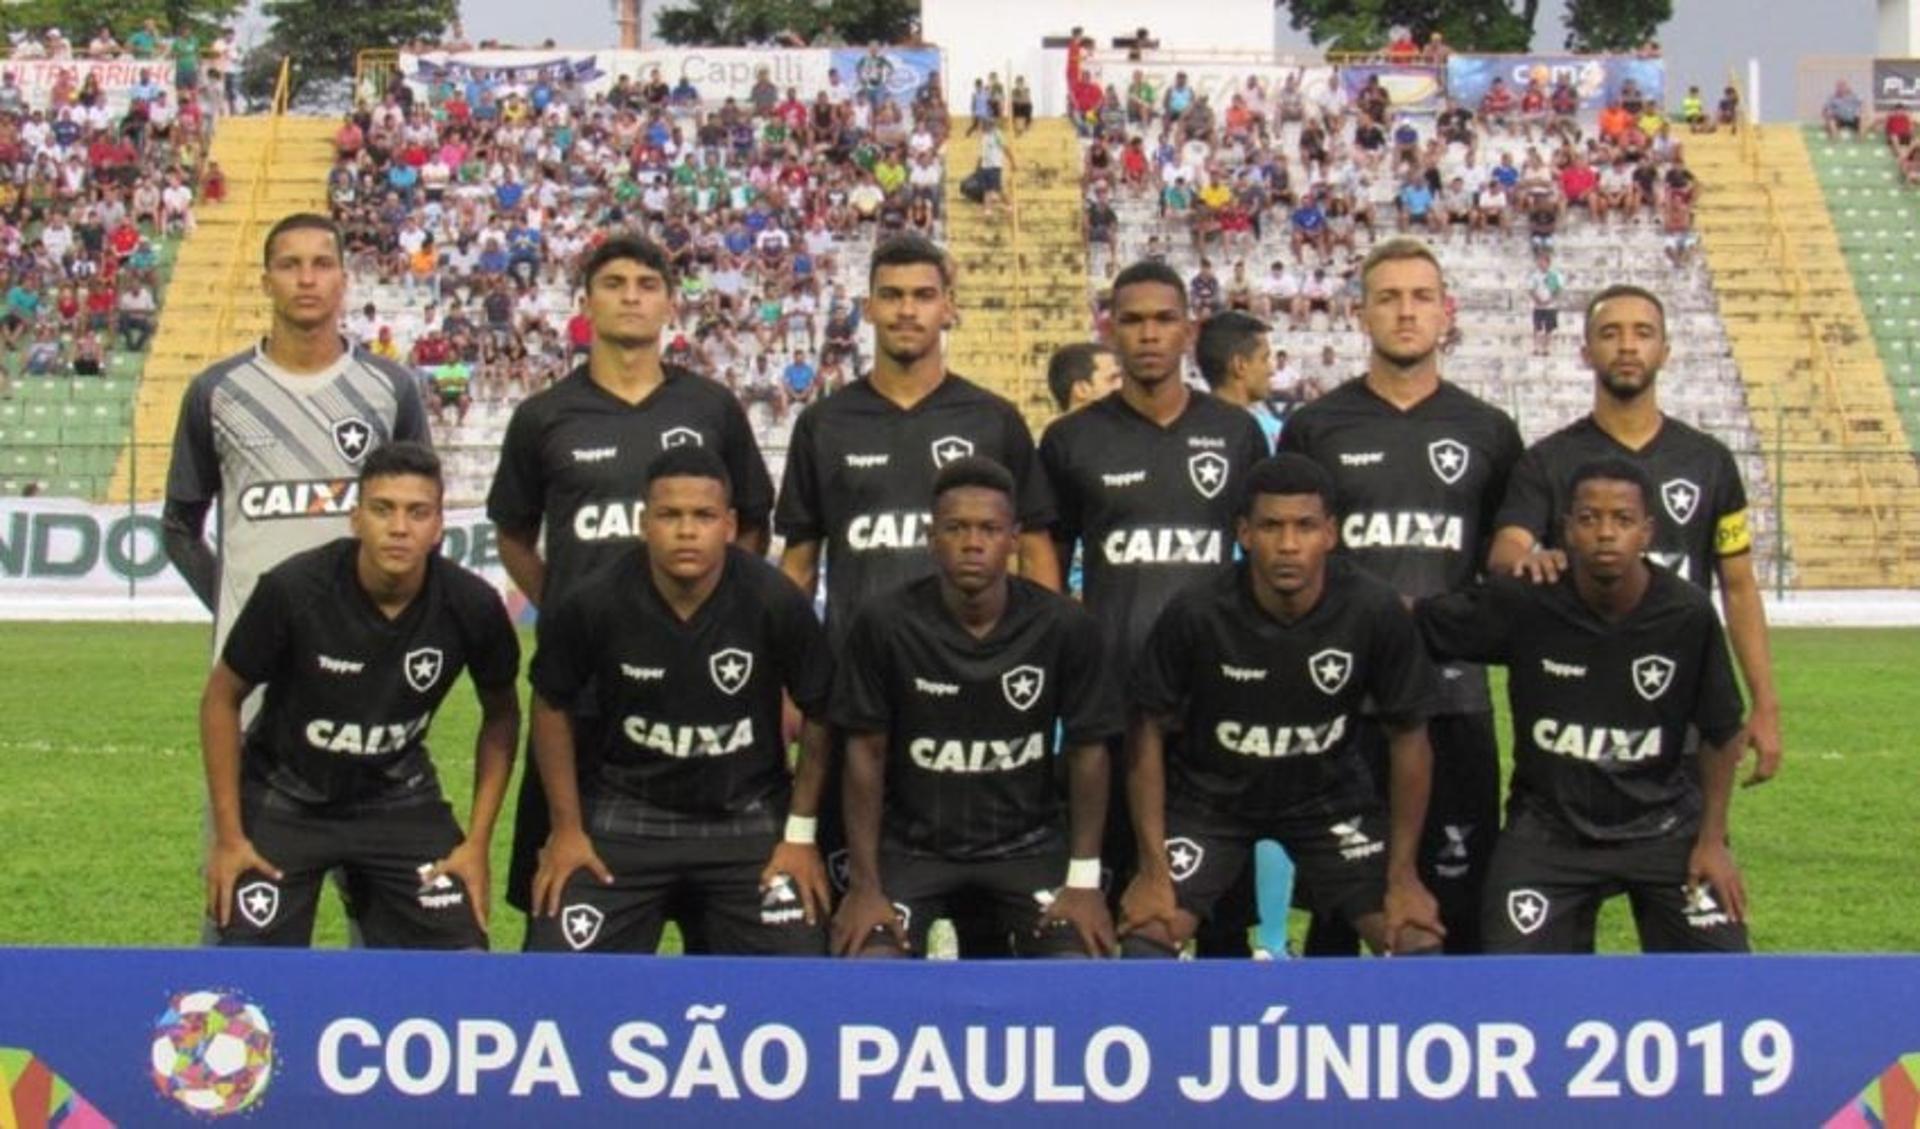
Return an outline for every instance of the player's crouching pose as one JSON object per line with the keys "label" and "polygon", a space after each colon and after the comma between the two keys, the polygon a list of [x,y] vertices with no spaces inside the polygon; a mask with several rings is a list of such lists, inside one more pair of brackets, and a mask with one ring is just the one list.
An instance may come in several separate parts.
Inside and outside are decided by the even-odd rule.
{"label": "player's crouching pose", "polygon": [[[1294,858],[1309,907],[1347,921],[1374,952],[1436,953],[1442,932],[1435,901],[1417,875],[1416,854],[1431,784],[1432,761],[1424,720],[1433,703],[1433,672],[1421,650],[1414,621],[1395,592],[1345,559],[1328,559],[1338,540],[1328,472],[1303,455],[1285,454],[1257,464],[1250,473],[1238,536],[1247,560],[1232,572],[1187,589],[1161,613],[1133,677],[1128,742],[1128,792],[1141,866],[1122,899],[1123,956],[1173,957],[1251,863],[1257,839],[1275,838]],[[1370,774],[1353,738],[1364,701],[1371,703],[1388,735],[1390,824],[1382,818]],[[1169,753],[1165,735],[1185,731]]]}
{"label": "player's crouching pose", "polygon": [[[1729,799],[1742,748],[1742,709],[1722,629],[1705,592],[1643,559],[1654,537],[1651,481],[1637,463],[1615,457],[1584,464],[1571,477],[1563,538],[1570,569],[1555,583],[1538,586],[1500,579],[1480,589],[1423,602],[1417,608],[1423,634],[1437,653],[1507,664],[1515,734],[1514,765],[1506,823],[1493,856],[1483,906],[1487,950],[1496,953],[1560,953],[1584,950],[1592,913],[1604,899],[1623,892],[1630,898],[1643,950],[1747,952],[1744,890],[1727,842]],[[1690,726],[1703,739],[1696,754],[1688,749]]]}
{"label": "player's crouching pose", "polygon": [[[990,460],[970,456],[946,464],[934,481],[930,543],[937,573],[864,604],[855,618],[837,676],[833,721],[849,731],[844,792],[851,883],[832,930],[835,953],[872,957],[922,954],[930,921],[972,909],[992,919],[1017,956],[1109,956],[1116,943],[1100,885],[1099,853],[1108,787],[1107,741],[1122,729],[1120,709],[1093,620],[1078,604],[1007,572],[1019,533],[1013,475]],[[1055,760],[1057,736],[1065,764]]]}
{"label": "player's crouching pose", "polygon": [[[519,661],[518,639],[498,594],[487,582],[436,554],[442,527],[442,476],[438,458],[424,445],[403,441],[374,450],[362,462],[352,537],[297,554],[262,576],[235,623],[202,697],[200,716],[215,840],[208,870],[208,907],[222,945],[308,945],[324,873],[342,869],[369,947],[485,949],[490,837],[511,771],[519,723],[514,687]],[[441,791],[424,739],[435,712],[464,667],[471,672],[483,711],[469,833],[463,835]],[[242,737],[239,710],[252,688],[265,684],[265,706]]]}
{"label": "player's crouching pose", "polygon": [[[543,616],[532,670],[534,747],[553,824],[533,884],[532,951],[653,952],[669,905],[693,914],[713,954],[824,955],[828,882],[813,837],[827,749],[823,718],[833,680],[825,636],[806,597],[769,563],[731,544],[737,532],[728,473],[719,456],[698,445],[669,448],[648,466],[641,525],[645,545],[593,571]],[[567,718],[591,705],[601,745],[584,798],[576,777],[575,729]],[[781,726],[783,690],[805,715],[799,763],[790,776]]]}

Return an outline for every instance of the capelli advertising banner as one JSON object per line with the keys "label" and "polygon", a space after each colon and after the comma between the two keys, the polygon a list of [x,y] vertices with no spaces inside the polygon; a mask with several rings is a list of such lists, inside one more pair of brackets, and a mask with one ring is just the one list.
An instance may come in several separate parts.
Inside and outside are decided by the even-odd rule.
{"label": "capelli advertising banner", "polygon": [[0,949],[0,1073],[13,1126],[255,1125],[598,1124],[715,1126],[1254,1125],[1289,1117],[1346,1125],[1823,1125],[1844,1129],[1914,1124],[1920,1072],[1920,957],[1636,957],[1155,963],[891,963],[610,956]]}
{"label": "capelli advertising banner", "polygon": [[[744,105],[763,76],[784,97],[789,88],[806,101],[831,88],[834,77],[849,95],[856,91],[864,48],[717,48],[689,47],[581,52],[503,50],[401,54],[400,71],[418,95],[427,95],[435,85],[452,81],[492,86],[572,83],[587,95],[606,93],[622,76],[644,84],[656,75],[670,87],[689,81],[705,104],[732,98]],[[885,48],[881,53],[886,60],[884,91],[889,99],[906,105],[940,67],[940,52],[932,48]]]}

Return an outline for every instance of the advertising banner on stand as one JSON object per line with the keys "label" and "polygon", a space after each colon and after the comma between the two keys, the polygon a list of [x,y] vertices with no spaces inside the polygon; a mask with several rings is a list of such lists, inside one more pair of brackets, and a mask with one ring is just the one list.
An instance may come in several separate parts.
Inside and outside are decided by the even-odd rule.
{"label": "advertising banner on stand", "polygon": [[1496,78],[1503,79],[1516,96],[1537,78],[1549,90],[1565,76],[1579,95],[1582,112],[1596,112],[1617,98],[1630,81],[1643,95],[1658,105],[1664,105],[1664,60],[1629,56],[1516,55],[1454,55],[1447,61],[1446,95],[1458,104],[1476,109]]}

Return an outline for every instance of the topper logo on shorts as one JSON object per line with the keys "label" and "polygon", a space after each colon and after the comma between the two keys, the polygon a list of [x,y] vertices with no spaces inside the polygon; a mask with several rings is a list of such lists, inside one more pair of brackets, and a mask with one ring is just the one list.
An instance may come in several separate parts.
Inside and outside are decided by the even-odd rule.
{"label": "topper logo on shorts", "polygon": [[1040,698],[1045,682],[1045,671],[1035,665],[1021,665],[1004,672],[1001,679],[1003,694],[1010,705],[1021,712],[1030,709]]}
{"label": "topper logo on shorts", "polygon": [[1731,924],[1731,918],[1717,902],[1711,885],[1703,881],[1696,886],[1682,888],[1685,899],[1683,913],[1689,926],[1698,929],[1712,928]]}
{"label": "topper logo on shorts", "polygon": [[687,445],[704,446],[704,439],[700,432],[690,427],[681,426],[668,429],[660,434],[660,443],[663,451]]}
{"label": "topper logo on shorts", "polygon": [[1530,935],[1538,931],[1547,921],[1550,902],[1542,893],[1530,888],[1519,888],[1508,891],[1506,899],[1506,911],[1510,922],[1522,935]]}
{"label": "topper logo on shorts", "polygon": [[1470,450],[1460,441],[1450,438],[1444,438],[1429,443],[1428,450],[1430,466],[1443,483],[1450,485],[1457,483],[1467,471],[1470,461]]}
{"label": "topper logo on shorts", "polygon": [[710,674],[716,686],[725,694],[736,695],[745,686],[751,676],[754,658],[750,652],[737,648],[727,648],[711,654],[709,661]]}
{"label": "topper logo on shorts", "polygon": [[275,919],[280,903],[280,891],[274,883],[262,880],[253,882],[239,888],[235,895],[236,905],[244,919],[258,929],[264,929]]}
{"label": "topper logo on shorts", "polygon": [[565,941],[573,951],[581,951],[592,945],[597,938],[604,922],[604,913],[595,906],[577,902],[563,907],[560,917]]}
{"label": "topper logo on shorts", "polygon": [[1184,881],[1197,871],[1204,858],[1204,848],[1190,838],[1178,837],[1165,840],[1171,879],[1176,883]]}
{"label": "topper logo on shorts", "polygon": [[1210,499],[1217,497],[1226,486],[1229,475],[1230,465],[1224,455],[1214,451],[1203,451],[1190,456],[1188,462],[1190,480],[1198,492],[1204,497]]}
{"label": "topper logo on shorts", "polygon": [[1670,686],[1677,666],[1672,660],[1662,655],[1645,655],[1633,661],[1631,669],[1634,688],[1644,699],[1650,702],[1659,699]]}
{"label": "topper logo on shorts", "polygon": [[404,657],[404,669],[407,682],[416,692],[425,693],[433,687],[441,675],[443,664],[443,654],[439,648],[425,647],[409,651]]}
{"label": "topper logo on shorts", "polygon": [[1701,492],[1698,486],[1685,479],[1671,479],[1661,485],[1660,494],[1664,508],[1676,523],[1684,525],[1690,521],[1697,509]]}
{"label": "topper logo on shorts", "polygon": [[359,417],[350,417],[333,422],[331,429],[332,440],[338,453],[349,462],[358,463],[368,450],[373,438],[372,429]]}
{"label": "topper logo on shorts", "polygon": [[930,449],[935,468],[941,468],[958,459],[968,457],[974,454],[975,446],[973,442],[961,436],[944,436],[933,441]]}
{"label": "topper logo on shorts", "polygon": [[1311,655],[1308,661],[1309,673],[1316,687],[1329,696],[1337,694],[1347,682],[1351,673],[1353,663],[1352,654],[1343,650],[1328,648]]}

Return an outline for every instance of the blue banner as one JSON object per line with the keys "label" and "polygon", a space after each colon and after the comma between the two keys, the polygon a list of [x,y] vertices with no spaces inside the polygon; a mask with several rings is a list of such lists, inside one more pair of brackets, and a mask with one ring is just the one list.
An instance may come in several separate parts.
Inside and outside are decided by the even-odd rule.
{"label": "blue banner", "polygon": [[1456,54],[1447,60],[1447,96],[1457,103],[1476,110],[1495,78],[1503,78],[1517,100],[1533,79],[1538,78],[1549,92],[1563,76],[1570,79],[1580,98],[1581,112],[1594,113],[1615,99],[1628,81],[1632,81],[1643,95],[1657,105],[1664,106],[1664,60],[1626,56],[1518,55],[1475,56]]}
{"label": "blue banner", "polygon": [[[881,54],[891,65],[886,84],[886,97],[905,108],[940,66],[940,51],[935,48],[906,48],[891,47],[882,49]],[[861,87],[859,76],[861,60],[868,56],[865,48],[844,47],[832,49],[831,64],[847,87],[857,90]]]}
{"label": "blue banner", "polygon": [[656,1125],[977,1125],[1251,1124],[1287,1112],[1345,1124],[1801,1124],[1879,1125],[1911,1107],[1920,1052],[1920,958],[1687,957],[1151,963],[906,963],[339,952],[0,950],[0,1067],[17,1125],[183,1125],[243,1112],[266,1124],[487,1124],[614,1123]]}
{"label": "blue banner", "polygon": [[1371,79],[1378,78],[1389,95],[1391,108],[1420,115],[1438,111],[1442,92],[1443,71],[1436,65],[1385,63],[1342,64],[1338,70],[1344,91],[1350,104],[1356,101]]}

